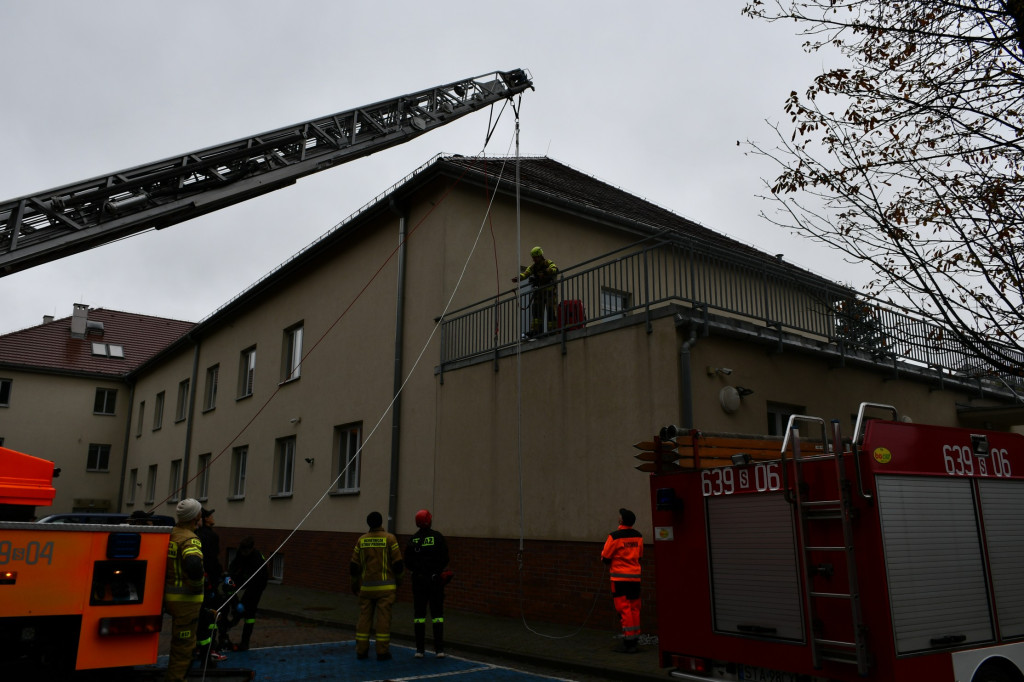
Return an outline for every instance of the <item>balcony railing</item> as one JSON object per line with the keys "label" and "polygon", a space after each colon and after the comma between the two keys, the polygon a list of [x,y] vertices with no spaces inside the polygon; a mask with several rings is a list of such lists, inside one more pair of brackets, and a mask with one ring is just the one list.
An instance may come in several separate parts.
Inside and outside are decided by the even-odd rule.
{"label": "balcony railing", "polygon": [[[752,258],[709,245],[672,241],[610,253],[561,271],[556,284],[558,302],[579,301],[585,313],[584,321],[571,320],[559,327],[558,321],[545,333],[565,335],[574,330],[642,312],[649,327],[652,309],[677,304],[758,324],[779,333],[790,332],[835,346],[840,352],[867,353],[879,362],[903,362],[944,371],[959,377],[995,376],[1008,385],[1021,386],[1019,377],[998,376],[985,361],[964,348],[948,333],[932,323],[781,263]],[[528,288],[509,291],[449,313],[442,322],[441,366],[497,353],[518,343],[521,333],[529,330],[531,292]]]}

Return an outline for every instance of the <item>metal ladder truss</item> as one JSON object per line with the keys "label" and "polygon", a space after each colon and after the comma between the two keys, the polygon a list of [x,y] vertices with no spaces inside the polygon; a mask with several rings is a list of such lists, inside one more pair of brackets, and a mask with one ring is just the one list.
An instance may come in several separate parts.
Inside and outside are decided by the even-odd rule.
{"label": "metal ladder truss", "polygon": [[[832,442],[830,446],[826,423],[821,418],[791,415],[783,447],[783,472],[787,469],[785,462],[787,444],[791,445],[795,482],[792,488],[786,487],[786,492],[797,513],[798,542],[803,554],[805,572],[803,584],[813,667],[820,668],[824,660],[855,665],[860,675],[867,676],[870,664],[866,640],[866,629],[863,622],[852,525],[851,483],[846,472],[839,422],[832,421]],[[853,642],[823,637],[814,625],[822,620],[819,615],[826,603],[838,600],[847,602],[852,626]],[[829,492],[828,499],[812,498],[811,489],[807,483],[804,469],[809,461],[828,459],[835,461],[836,493]],[[842,555],[846,563],[847,584],[830,591],[818,591],[814,585],[814,577],[819,574],[831,578],[835,575],[831,562],[816,567],[812,559],[813,553]],[[821,445],[813,453],[803,454],[797,421],[813,422],[821,426]],[[842,546],[811,545],[809,539],[824,533],[828,524],[837,524],[841,526]]]}
{"label": "metal ladder truss", "polygon": [[75,253],[152,228],[161,229],[295,183],[298,179],[402,143],[487,106],[502,101],[533,87],[529,73],[521,69],[495,72],[442,85],[245,138],[0,203],[0,277]]}

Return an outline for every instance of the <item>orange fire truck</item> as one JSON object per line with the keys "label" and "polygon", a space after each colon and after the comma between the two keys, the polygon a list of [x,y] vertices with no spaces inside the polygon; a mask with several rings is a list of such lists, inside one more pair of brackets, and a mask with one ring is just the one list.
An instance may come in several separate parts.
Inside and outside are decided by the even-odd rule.
{"label": "orange fire truck", "polygon": [[[652,442],[636,444],[647,452],[652,501],[660,657],[672,678],[691,680],[723,679],[780,682],[869,679],[887,682],[1006,682],[1024,679],[1024,435],[914,424],[901,420],[892,405],[861,404],[851,439],[843,440],[838,422],[794,415],[784,439],[751,438],[666,429]],[[868,419],[881,411],[887,419]]]}
{"label": "orange fire truck", "polygon": [[151,664],[156,661],[162,617],[162,599],[170,527],[153,526],[44,524],[30,522],[36,507],[52,504],[54,463],[0,447],[0,662],[8,671],[45,664],[47,670],[82,670]]}

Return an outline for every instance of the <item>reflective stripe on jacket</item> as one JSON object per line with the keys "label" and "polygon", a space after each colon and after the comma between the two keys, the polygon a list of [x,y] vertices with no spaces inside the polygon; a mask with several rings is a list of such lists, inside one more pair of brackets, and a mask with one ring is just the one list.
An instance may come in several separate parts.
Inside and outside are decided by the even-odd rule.
{"label": "reflective stripe on jacket", "polygon": [[620,525],[617,530],[609,534],[601,554],[603,561],[609,565],[609,574],[612,581],[641,581],[641,569],[640,560],[643,554],[643,543],[642,534],[630,527]]}
{"label": "reflective stripe on jacket", "polygon": [[360,590],[364,592],[374,592],[393,591],[397,589],[397,580],[401,575],[403,566],[401,553],[396,536],[378,527],[359,537],[354,548],[351,560],[352,575],[358,578]]}
{"label": "reflective stripe on jacket", "polygon": [[203,601],[204,591],[204,578],[201,570],[198,578],[194,579],[189,577],[186,573],[184,564],[188,559],[197,560],[201,567],[203,558],[201,542],[191,529],[176,525],[171,531],[167,555],[167,565],[164,594],[164,601],[186,601],[199,602]]}

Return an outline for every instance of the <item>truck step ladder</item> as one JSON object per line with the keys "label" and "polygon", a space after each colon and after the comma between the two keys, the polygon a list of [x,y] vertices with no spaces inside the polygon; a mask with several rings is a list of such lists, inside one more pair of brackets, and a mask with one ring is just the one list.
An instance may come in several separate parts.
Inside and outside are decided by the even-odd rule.
{"label": "truck step ladder", "polygon": [[[851,517],[852,512],[851,487],[843,457],[839,423],[832,421],[832,449],[829,445],[824,420],[794,414],[790,419],[786,442],[790,442],[795,480],[791,490],[787,490],[797,515],[798,543],[803,552],[803,561],[806,573],[802,582],[807,613],[812,663],[815,668],[820,668],[822,661],[830,661],[857,666],[860,676],[867,676],[870,665],[866,641],[866,630],[863,622]],[[819,604],[826,599],[848,601],[854,641],[842,641],[822,637],[814,628],[819,619]],[[838,499],[810,500],[804,476],[804,467],[811,458],[835,460]],[[816,569],[812,561],[812,552],[842,554],[845,559],[848,584],[828,592],[813,589],[813,574]],[[802,457],[799,432],[794,426],[794,421],[800,419],[821,423],[822,433],[822,451],[809,457]],[[841,525],[843,546],[815,545],[807,544],[811,523],[837,523]]]}

